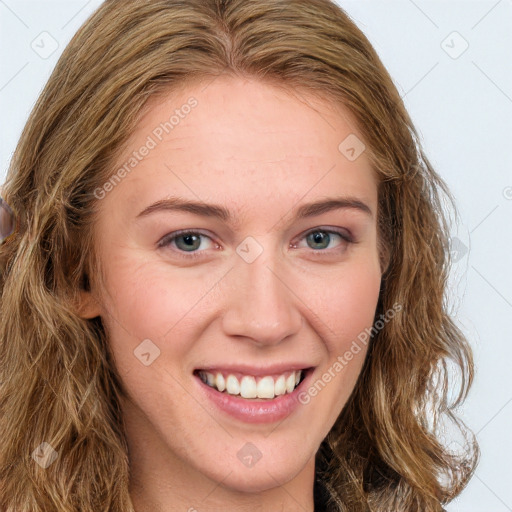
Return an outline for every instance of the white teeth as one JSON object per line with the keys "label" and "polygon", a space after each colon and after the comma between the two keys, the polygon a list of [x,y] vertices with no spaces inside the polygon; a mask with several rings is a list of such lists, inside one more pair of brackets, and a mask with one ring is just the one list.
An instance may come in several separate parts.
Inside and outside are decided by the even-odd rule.
{"label": "white teeth", "polygon": [[228,393],[234,395],[238,395],[240,392],[240,384],[238,380],[235,376],[229,374],[226,380],[226,389]]}
{"label": "white teeth", "polygon": [[286,388],[288,393],[290,393],[294,390],[295,386],[295,375],[293,372],[286,380]]}
{"label": "white teeth", "polygon": [[225,380],[222,374],[221,373],[217,373],[215,377],[215,385],[219,392],[220,391],[224,391],[226,389],[226,385]]}
{"label": "white teeth", "polygon": [[286,390],[286,387],[285,378],[282,374],[275,382],[275,395],[278,396],[285,394]]}
{"label": "white teeth", "polygon": [[258,398],[274,398],[275,395],[274,390],[274,379],[269,376],[268,377],[264,377],[258,382],[257,386],[257,390]]}
{"label": "white teeth", "polygon": [[255,378],[250,376],[243,376],[240,387],[240,393],[243,398],[257,398],[257,386]]}
{"label": "white teeth", "polygon": [[199,371],[199,376],[203,382],[221,392],[225,391],[229,394],[234,395],[240,395],[244,398],[249,399],[259,398],[272,399],[277,396],[292,392],[299,383],[302,375],[302,370],[297,371],[292,371],[286,378],[284,374],[275,379],[270,376],[264,376],[257,382],[255,376],[246,375],[240,380],[230,373],[225,379],[223,374],[219,372],[215,374],[204,371]]}

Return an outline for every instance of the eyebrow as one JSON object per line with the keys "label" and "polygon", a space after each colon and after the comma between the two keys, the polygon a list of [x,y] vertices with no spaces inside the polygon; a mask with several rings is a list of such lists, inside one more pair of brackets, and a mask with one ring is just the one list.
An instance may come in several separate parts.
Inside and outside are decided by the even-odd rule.
{"label": "eyebrow", "polygon": [[[137,219],[145,217],[157,212],[174,211],[182,211],[205,217],[213,217],[231,224],[236,224],[234,217],[230,211],[223,206],[194,201],[178,197],[169,197],[158,201],[148,206],[137,215]],[[370,207],[365,203],[359,199],[354,197],[333,197],[305,204],[296,209],[293,220],[297,220],[316,216],[331,211],[339,209],[347,209],[359,211],[373,217],[373,213]]]}

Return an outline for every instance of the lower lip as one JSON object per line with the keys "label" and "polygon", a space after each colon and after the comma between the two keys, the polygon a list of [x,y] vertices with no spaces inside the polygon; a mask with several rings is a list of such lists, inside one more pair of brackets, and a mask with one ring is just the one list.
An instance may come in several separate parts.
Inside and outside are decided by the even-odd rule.
{"label": "lower lip", "polygon": [[295,389],[292,393],[281,395],[272,399],[258,401],[231,395],[225,392],[220,392],[204,383],[197,375],[194,375],[198,382],[202,391],[208,399],[212,401],[220,410],[241,421],[248,423],[270,423],[280,421],[288,416],[301,405],[298,399],[298,395],[302,389],[307,389],[310,380],[313,372],[309,369],[305,377]]}

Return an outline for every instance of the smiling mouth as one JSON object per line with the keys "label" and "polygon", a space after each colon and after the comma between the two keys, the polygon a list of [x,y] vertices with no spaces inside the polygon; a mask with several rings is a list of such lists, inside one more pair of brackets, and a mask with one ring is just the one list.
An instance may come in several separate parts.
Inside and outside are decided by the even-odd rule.
{"label": "smiling mouth", "polygon": [[210,371],[199,369],[193,372],[203,383],[221,393],[248,399],[263,399],[270,400],[276,397],[292,393],[300,384],[304,379],[306,375],[313,368],[304,368],[306,369],[286,371],[278,375],[259,376],[245,375],[244,374],[219,371]]}

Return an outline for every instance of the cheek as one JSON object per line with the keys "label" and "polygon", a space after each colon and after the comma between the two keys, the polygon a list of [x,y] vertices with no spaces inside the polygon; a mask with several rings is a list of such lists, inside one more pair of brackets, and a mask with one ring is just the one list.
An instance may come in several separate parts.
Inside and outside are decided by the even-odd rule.
{"label": "cheek", "polygon": [[344,352],[364,329],[372,326],[378,301],[381,281],[381,276],[378,265],[370,265],[363,262],[359,265],[352,265],[332,274],[331,279],[322,281],[322,287],[318,287],[307,295],[308,305],[319,317],[324,325],[322,330],[324,342],[331,355],[338,355]]}
{"label": "cheek", "polygon": [[[142,262],[135,255],[131,258],[119,258],[104,271],[108,275],[107,292],[103,298],[106,313],[103,319],[119,373],[124,376],[135,369],[141,370],[141,361],[136,358],[140,347],[149,346],[152,358],[157,354],[165,358],[171,345],[174,359],[187,349],[189,342],[185,335],[194,332],[194,309],[200,309],[201,301],[215,282],[211,276],[203,279],[191,279],[187,274],[186,269],[175,269],[171,272],[160,264],[153,262]],[[169,345],[168,340],[174,341]]]}
{"label": "cheek", "polygon": [[[104,315],[104,322],[117,371],[132,395],[142,397],[159,389],[175,388],[179,397],[181,388],[168,373],[182,382],[184,369],[196,353],[194,348],[208,324],[215,319],[220,297],[218,292],[227,268],[219,268],[215,271],[202,272],[195,268],[176,268],[160,261],[144,261],[144,257],[136,251],[107,261],[116,262],[104,270],[108,277],[106,305],[109,314]],[[149,367],[144,366],[143,354],[150,352]],[[175,396],[173,400],[181,400]]]}
{"label": "cheek", "polygon": [[190,313],[201,301],[219,278],[212,274],[199,275],[188,268],[172,268],[160,262],[143,262],[135,255],[122,261],[117,260],[115,265],[111,265],[107,270],[109,278],[108,283],[108,297],[106,303],[107,309],[113,321],[135,338],[144,339],[150,335],[156,338],[162,338],[182,324]]}
{"label": "cheek", "polygon": [[[326,362],[319,371],[309,391],[311,397],[317,396],[319,407],[332,411],[332,422],[349,398],[363,365],[370,339],[369,334],[373,325],[380,290],[381,276],[378,264],[370,264],[362,260],[361,263],[352,265],[336,274],[323,291],[310,295],[311,309],[318,313],[323,325],[322,338],[327,355]],[[322,392],[324,388],[328,389],[327,393]]]}
{"label": "cheek", "polygon": [[324,326],[322,332],[322,341],[327,352],[325,363],[318,369],[308,388],[304,390],[299,399],[303,404],[313,404],[321,420],[317,426],[323,437],[327,434],[350,397],[361,371],[366,355],[380,290],[380,272],[369,266],[362,266],[358,271],[354,265],[351,271],[339,276],[337,281],[321,294],[316,294],[316,302],[312,309],[316,308]]}

